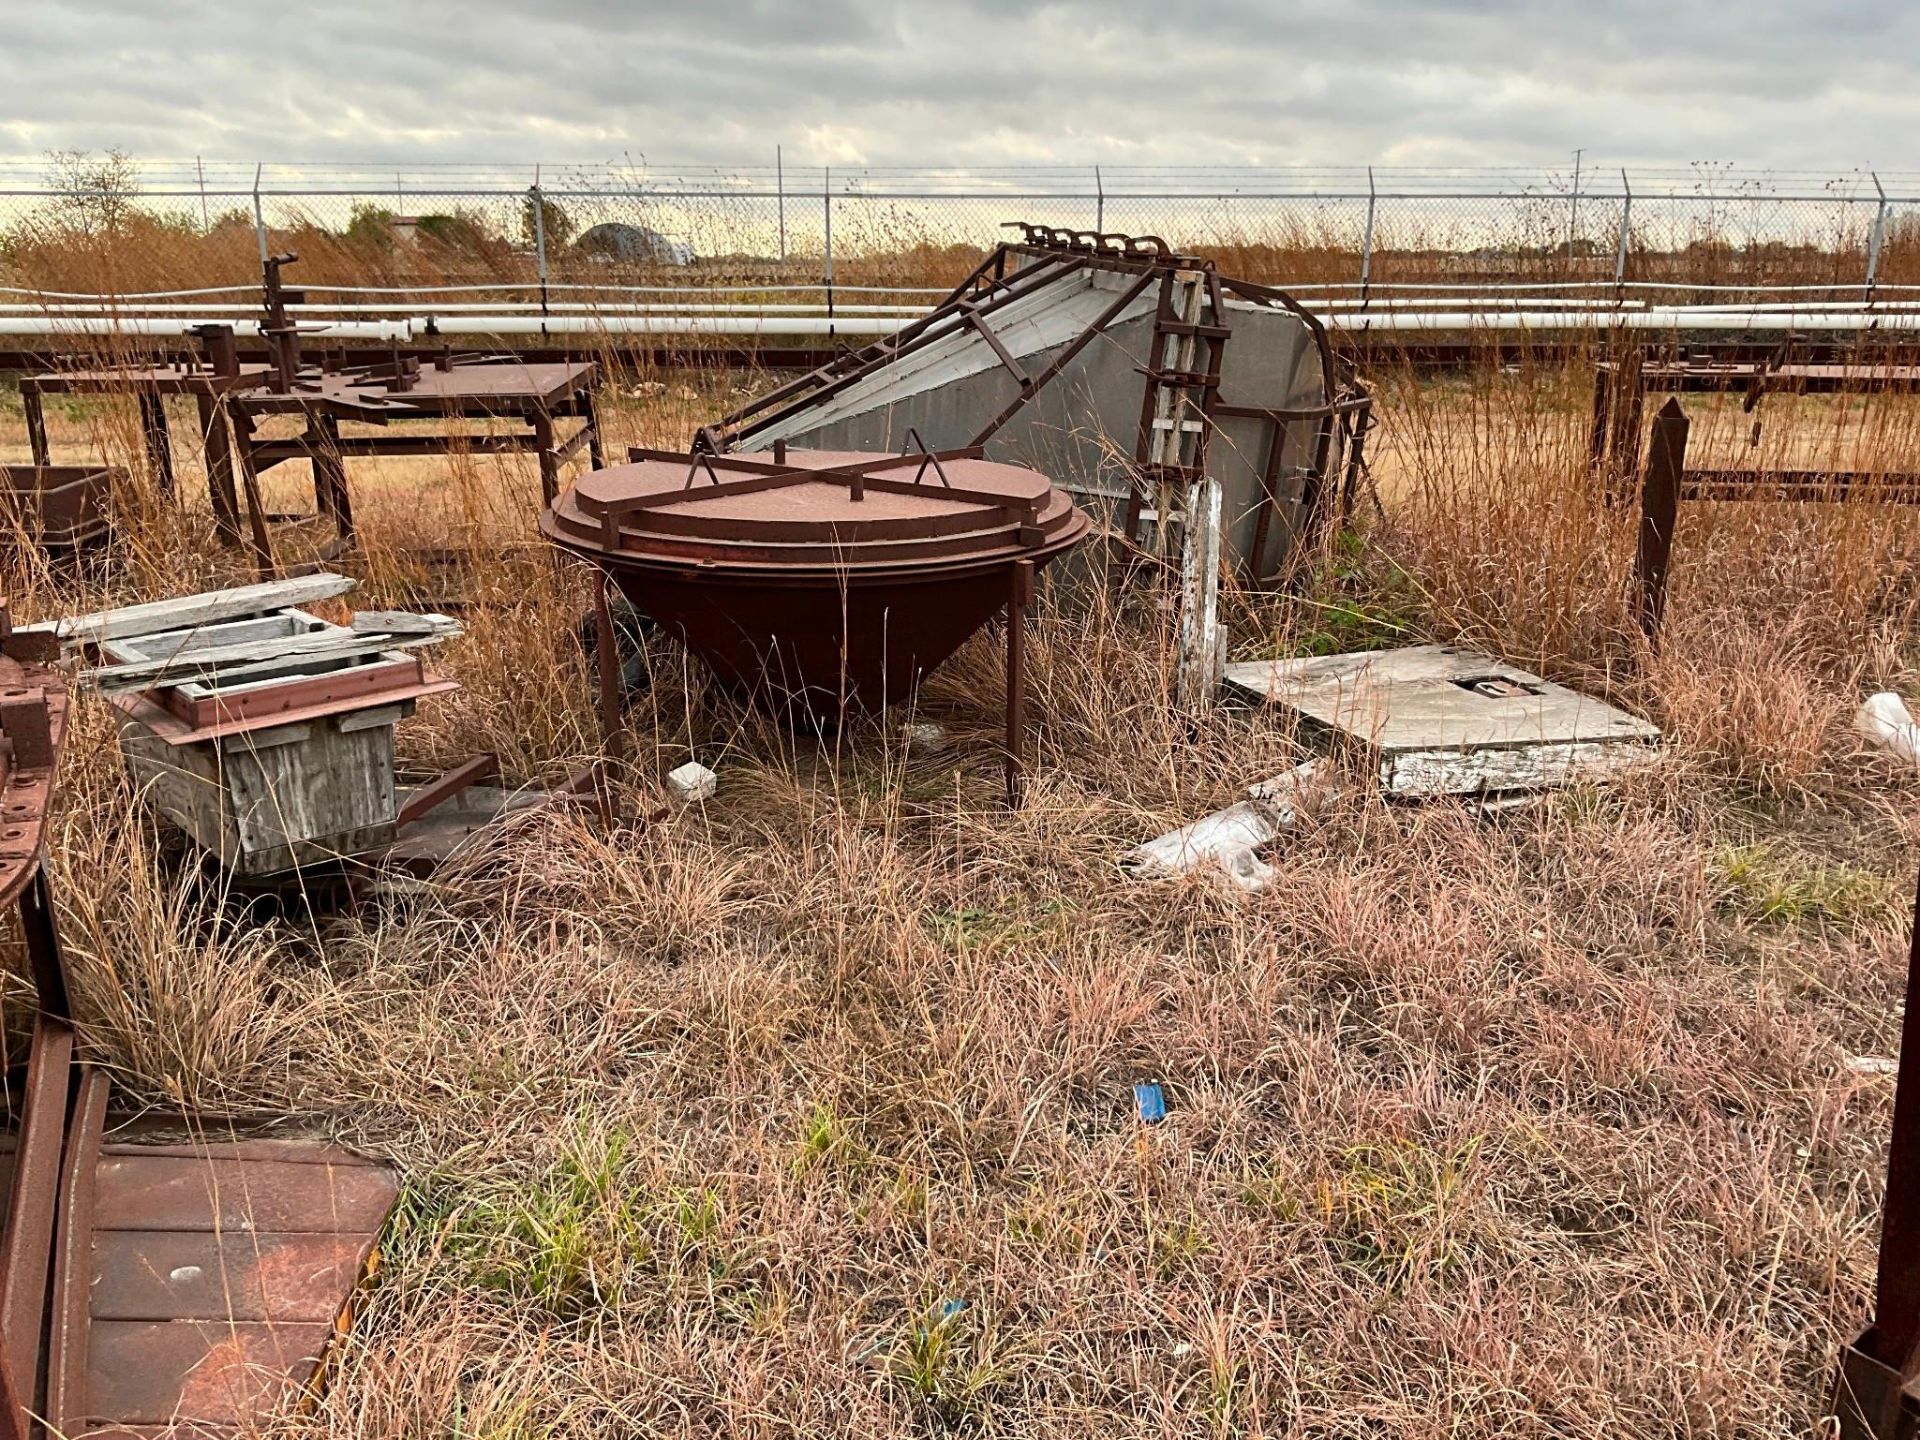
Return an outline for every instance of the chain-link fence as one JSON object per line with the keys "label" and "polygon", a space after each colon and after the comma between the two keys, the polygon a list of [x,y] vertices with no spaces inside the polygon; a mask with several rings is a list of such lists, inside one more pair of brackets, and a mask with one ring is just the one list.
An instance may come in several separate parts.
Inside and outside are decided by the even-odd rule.
{"label": "chain-link fence", "polygon": [[1920,176],[1757,173],[1705,166],[1680,171],[1038,167],[994,170],[759,167],[664,172],[635,166],[421,167],[384,174],[360,167],[134,162],[118,156],[59,156],[0,164],[0,286],[83,296],[254,286],[263,253],[298,251],[300,284],[334,293],[361,287],[396,299],[448,286],[585,295],[614,290],[815,287],[941,290],[955,281],[1018,219],[1077,229],[1157,234],[1179,248],[1217,256],[1242,277],[1296,287],[1393,288],[1668,285],[1689,289],[1797,285],[1861,291],[1920,282]]}

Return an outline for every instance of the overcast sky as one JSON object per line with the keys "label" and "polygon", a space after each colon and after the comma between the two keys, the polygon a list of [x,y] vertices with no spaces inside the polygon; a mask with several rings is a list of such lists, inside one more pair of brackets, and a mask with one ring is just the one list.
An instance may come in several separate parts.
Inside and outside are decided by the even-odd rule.
{"label": "overcast sky", "polygon": [[0,155],[117,147],[144,158],[503,162],[644,160],[651,165],[769,163],[776,142],[792,164],[1256,163],[1564,166],[1576,145],[1596,164],[1720,161],[1798,169],[1910,169],[1920,122],[1920,6],[1885,0],[1856,4],[1607,0],[1603,3],[1185,0],[1102,0],[1034,5],[1014,0],[591,0],[570,4],[484,0],[267,0],[14,0],[0,35]]}

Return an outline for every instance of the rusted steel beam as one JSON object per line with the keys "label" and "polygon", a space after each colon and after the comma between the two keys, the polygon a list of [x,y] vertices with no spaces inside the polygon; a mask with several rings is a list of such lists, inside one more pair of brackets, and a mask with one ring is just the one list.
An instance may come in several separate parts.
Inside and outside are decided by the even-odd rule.
{"label": "rusted steel beam", "polygon": [[1911,1440],[1920,1430],[1920,1397],[1914,1393],[1920,1374],[1920,891],[1917,887],[1909,948],[1899,1056],[1892,1117],[1872,1322],[1842,1353],[1833,1399],[1842,1440]]}
{"label": "rusted steel beam", "polygon": [[38,1414],[44,1413],[43,1377],[46,1346],[50,1257],[54,1241],[64,1136],[74,1044],[73,1033],[64,1021],[43,1015],[37,1019],[29,1053],[27,1079],[4,1237],[0,1242],[0,1336],[20,1398]]}
{"label": "rusted steel beam", "polygon": [[475,784],[494,777],[498,772],[498,758],[490,753],[476,755],[456,768],[413,790],[396,814],[395,827],[400,828],[424,816],[455,795]]}
{"label": "rusted steel beam", "polygon": [[88,1426],[83,1394],[86,1386],[94,1233],[94,1192],[110,1082],[105,1071],[83,1066],[63,1161],[49,1309],[45,1413],[54,1435],[79,1436]]}
{"label": "rusted steel beam", "polygon": [[1633,575],[1632,598],[1635,621],[1649,642],[1655,642],[1664,617],[1671,559],[1686,450],[1689,422],[1676,398],[1670,397],[1656,418],[1643,482],[1638,543]]}

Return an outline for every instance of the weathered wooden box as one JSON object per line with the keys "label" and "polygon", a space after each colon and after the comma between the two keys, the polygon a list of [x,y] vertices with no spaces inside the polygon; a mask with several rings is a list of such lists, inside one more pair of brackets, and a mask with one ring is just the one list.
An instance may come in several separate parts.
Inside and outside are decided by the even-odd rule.
{"label": "weathered wooden box", "polygon": [[431,679],[415,656],[398,649],[324,660],[298,654],[301,640],[328,640],[351,632],[291,608],[280,613],[110,641],[101,648],[119,665],[166,662],[177,667],[197,652],[258,645],[264,652],[284,647],[283,655],[111,699],[121,712],[120,737],[124,759],[146,802],[239,876],[258,877],[367,852],[395,839],[398,809],[394,771],[394,727],[422,695],[452,688],[454,682]]}

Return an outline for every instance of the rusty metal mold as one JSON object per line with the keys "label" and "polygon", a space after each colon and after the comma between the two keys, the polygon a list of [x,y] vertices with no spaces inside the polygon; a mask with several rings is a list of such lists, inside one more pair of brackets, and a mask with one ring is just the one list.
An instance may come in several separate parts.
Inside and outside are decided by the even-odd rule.
{"label": "rusty metal mold", "polygon": [[16,532],[34,546],[50,552],[76,552],[106,538],[110,529],[109,502],[115,487],[124,480],[124,472],[107,466],[0,465],[0,530]]}
{"label": "rusty metal mold", "polygon": [[779,709],[830,722],[849,708],[875,711],[908,698],[918,678],[945,660],[1011,598],[1021,566],[1039,567],[1080,541],[1090,523],[1069,497],[1036,471],[981,458],[976,450],[890,454],[789,450],[779,445],[769,454],[634,452],[630,463],[584,476],[542,516],[542,529],[554,542],[602,566],[639,609],[699,653],[726,687]]}

